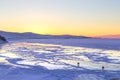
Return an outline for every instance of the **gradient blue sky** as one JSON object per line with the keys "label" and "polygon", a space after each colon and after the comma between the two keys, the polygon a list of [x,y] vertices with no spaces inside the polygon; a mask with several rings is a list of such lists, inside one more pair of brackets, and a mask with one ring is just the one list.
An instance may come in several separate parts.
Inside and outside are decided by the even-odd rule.
{"label": "gradient blue sky", "polygon": [[111,34],[120,34],[120,0],[0,0],[0,30],[16,32],[32,32],[42,34],[52,34],[56,35],[63,34],[80,35],[91,36],[95,36]]}

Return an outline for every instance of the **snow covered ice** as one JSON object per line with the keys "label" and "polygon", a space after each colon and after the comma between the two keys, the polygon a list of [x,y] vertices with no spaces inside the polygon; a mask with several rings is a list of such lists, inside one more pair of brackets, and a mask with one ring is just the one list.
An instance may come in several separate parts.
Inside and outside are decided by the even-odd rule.
{"label": "snow covered ice", "polygon": [[[46,43],[39,40],[24,40],[22,41],[12,41],[8,43],[1,46],[0,51],[0,80],[109,80],[113,78],[120,78],[120,50],[118,49],[114,49],[91,48],[77,46],[67,45],[66,44],[64,41],[65,44],[60,43],[60,44],[53,43],[48,42]],[[102,66],[106,67],[105,68],[105,71],[102,71]],[[78,68],[77,64],[79,61],[80,65]],[[58,42],[55,40],[54,40],[54,41]]]}

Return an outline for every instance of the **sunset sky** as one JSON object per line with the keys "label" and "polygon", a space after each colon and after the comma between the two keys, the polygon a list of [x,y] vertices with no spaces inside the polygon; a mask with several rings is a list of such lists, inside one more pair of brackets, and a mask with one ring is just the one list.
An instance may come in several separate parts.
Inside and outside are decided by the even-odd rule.
{"label": "sunset sky", "polygon": [[94,36],[107,35],[111,34],[113,35],[120,34],[120,0],[0,0],[0,30],[14,32],[32,32],[42,34],[50,34],[57,35],[66,34],[75,35]]}

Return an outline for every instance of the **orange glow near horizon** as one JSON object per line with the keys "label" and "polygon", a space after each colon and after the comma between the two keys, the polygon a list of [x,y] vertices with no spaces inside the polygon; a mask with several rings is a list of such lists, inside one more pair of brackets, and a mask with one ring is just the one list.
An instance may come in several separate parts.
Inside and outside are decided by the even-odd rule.
{"label": "orange glow near horizon", "polygon": [[119,31],[120,29],[118,28],[114,29],[112,26],[111,28],[109,27],[110,28],[105,27],[103,31],[103,28],[97,27],[99,28],[91,27],[86,29],[85,27],[81,28],[74,28],[76,29],[72,28],[75,26],[68,27],[70,28],[65,27],[64,29],[59,27],[60,28],[57,28],[53,26],[49,27],[51,26],[45,26],[44,28],[44,25],[39,25],[41,26],[43,27],[41,27],[30,25],[26,25],[28,26],[23,28],[19,27],[13,28],[10,26],[9,27],[3,26],[0,28],[1,30],[11,32],[31,32],[39,34],[43,34],[56,35],[70,35],[85,36],[92,36],[90,37],[105,35],[115,35],[120,34]]}
{"label": "orange glow near horizon", "polygon": [[[80,35],[85,36],[93,36],[91,37],[95,36],[108,35],[114,34],[112,35],[119,34],[120,34],[120,28],[118,23],[118,25],[114,25],[113,23],[104,24],[96,23],[94,25],[94,21],[93,23],[87,22],[80,23],[72,22],[66,22],[66,23],[63,21],[59,19],[58,21],[53,20],[52,22],[51,20],[45,21],[45,22],[40,19],[37,21],[33,21],[36,19],[32,19],[28,20],[27,18],[24,20],[22,20],[22,19],[17,22],[18,21],[13,20],[6,22],[2,22],[6,24],[7,25],[0,26],[0,30],[14,32],[31,32],[41,34],[59,35],[65,35],[63,34],[73,35],[82,36]],[[0,24],[2,25],[1,22]]]}

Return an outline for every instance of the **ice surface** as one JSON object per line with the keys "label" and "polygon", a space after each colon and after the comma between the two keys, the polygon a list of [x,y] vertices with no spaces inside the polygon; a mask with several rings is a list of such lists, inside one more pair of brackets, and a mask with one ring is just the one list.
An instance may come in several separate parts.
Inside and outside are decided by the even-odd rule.
{"label": "ice surface", "polygon": [[106,80],[102,77],[104,76],[99,76],[101,75],[97,76],[93,74],[81,74],[83,75],[79,75],[76,79],[77,80]]}
{"label": "ice surface", "polygon": [[[40,40],[36,39],[30,39],[32,40],[28,39],[29,40],[25,39],[24,41],[29,42],[37,42],[47,44],[58,44],[68,46],[76,46],[81,47],[96,48],[103,49],[116,50],[120,50],[120,39],[93,39],[95,38],[91,39],[87,38],[89,39],[38,39]],[[22,41],[24,40],[20,40],[18,41]]]}
{"label": "ice surface", "polygon": [[[65,40],[64,45],[49,43],[41,43],[41,41],[37,40],[36,40],[32,42],[32,40],[25,40],[23,41],[13,41],[7,44],[1,46],[0,51],[0,73],[0,78],[3,80],[20,80],[22,79],[20,78],[25,78],[21,80],[106,80],[110,79],[110,77],[120,77],[117,75],[120,75],[120,50],[112,49],[111,50],[106,48],[102,49],[98,48],[92,48],[76,46],[72,46],[72,44],[67,46],[65,43],[66,42]],[[105,67],[105,71],[103,73],[102,69],[102,65],[103,66]],[[77,64],[79,61],[80,65],[78,67]]]}

